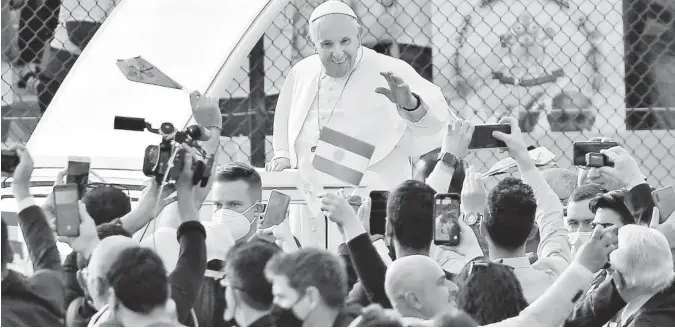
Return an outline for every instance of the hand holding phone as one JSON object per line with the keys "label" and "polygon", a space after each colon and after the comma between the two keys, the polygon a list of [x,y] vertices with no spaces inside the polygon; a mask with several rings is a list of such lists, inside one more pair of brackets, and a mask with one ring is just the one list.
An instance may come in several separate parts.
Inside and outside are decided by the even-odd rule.
{"label": "hand holding phone", "polygon": [[54,196],[54,209],[56,228],[56,232],[58,236],[69,237],[77,237],[80,233],[79,229],[81,220],[79,209],[79,204],[78,185],[71,183],[60,185],[55,185],[53,190]]}
{"label": "hand holding phone", "polygon": [[460,243],[460,237],[461,228],[459,224],[459,220],[461,215],[460,208],[461,199],[459,194],[453,193],[444,193],[435,195],[434,208],[434,242],[436,245],[453,246],[458,246]]}
{"label": "hand holding phone", "polygon": [[508,124],[486,124],[484,125],[475,125],[471,140],[468,147],[470,149],[502,148],[506,148],[507,146],[504,142],[498,139],[493,136],[493,132],[498,131],[507,134],[511,134],[511,126]]}
{"label": "hand holding phone", "polygon": [[260,228],[263,229],[269,228],[269,227],[281,224],[286,218],[291,199],[292,198],[288,195],[280,192],[276,190],[272,190],[270,197],[267,204],[262,223]]}
{"label": "hand holding phone", "polygon": [[78,189],[78,199],[81,199],[86,192],[86,188],[89,182],[88,180],[90,171],[90,164],[91,160],[87,157],[75,156],[70,156],[68,159],[68,165],[67,170],[66,183],[72,183],[77,185]]}
{"label": "hand holding phone", "polygon": [[599,168],[597,167],[613,166],[613,163],[608,159],[606,155],[602,154],[600,150],[609,149],[620,145],[615,142],[582,141],[584,142],[574,142],[573,147],[573,165],[577,166],[594,167]]}

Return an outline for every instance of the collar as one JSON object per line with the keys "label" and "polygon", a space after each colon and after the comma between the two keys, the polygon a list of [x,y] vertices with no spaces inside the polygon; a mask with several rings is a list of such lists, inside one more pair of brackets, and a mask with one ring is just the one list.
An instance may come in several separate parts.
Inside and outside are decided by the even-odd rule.
{"label": "collar", "polygon": [[530,261],[528,257],[526,256],[522,256],[524,257],[505,258],[493,259],[492,262],[506,265],[515,268],[513,269],[530,268],[531,266]]}
{"label": "collar", "polygon": [[644,304],[652,298],[656,293],[652,293],[648,294],[639,296],[628,303],[624,308],[620,316],[621,322],[623,326],[630,321],[635,314],[642,308]]}

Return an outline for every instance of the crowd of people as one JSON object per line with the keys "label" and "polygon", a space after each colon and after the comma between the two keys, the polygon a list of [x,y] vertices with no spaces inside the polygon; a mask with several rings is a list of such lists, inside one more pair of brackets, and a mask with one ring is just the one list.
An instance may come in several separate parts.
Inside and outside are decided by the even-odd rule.
{"label": "crowd of people", "polygon": [[[11,187],[17,206],[19,225],[34,270],[28,275],[15,268],[8,226],[2,219],[2,326],[283,326],[442,327],[467,326],[667,326],[675,323],[675,214],[662,214],[652,198],[652,190],[634,157],[619,144],[600,152],[609,165],[579,166],[576,170],[538,167],[530,156],[528,144],[516,118],[501,118],[511,131],[491,134],[506,146],[499,148],[517,163],[518,177],[506,177],[489,191],[481,174],[468,160],[476,124],[454,116],[437,88],[404,62],[362,48],[356,13],[340,1],[329,1],[312,12],[308,41],[318,54],[298,63],[291,71],[280,96],[275,119],[274,157],[266,169],[276,171],[316,168],[329,140],[324,129],[335,112],[342,126],[331,125],[333,139],[341,133],[361,133],[362,140],[351,137],[342,146],[355,154],[347,155],[340,145],[333,147],[333,161],[359,153],[364,142],[370,148],[368,172],[356,172],[364,179],[388,187],[383,233],[374,232],[371,217],[373,200],[363,196],[358,204],[345,190],[314,195],[319,214],[337,226],[343,240],[337,252],[306,246],[292,232],[289,218],[263,229],[266,213],[261,173],[247,163],[231,162],[215,167],[207,185],[194,184],[194,161],[217,156],[223,121],[217,101],[195,94],[190,95],[195,122],[208,130],[209,139],[200,141],[200,156],[182,144],[180,172],[170,184],[151,177],[135,207],[124,190],[114,185],[89,185],[71,216],[78,216],[77,234],[61,234],[54,193],[39,207],[30,190],[35,166],[29,150],[19,145],[10,149],[19,159],[11,173]],[[450,192],[459,199],[458,244],[435,242],[435,197]],[[440,144],[440,156],[413,175],[410,160],[413,154]],[[211,220],[200,220],[199,210],[210,192],[214,210]],[[367,111],[378,119],[354,121],[352,108]],[[323,173],[355,172],[357,164],[348,170],[324,164]],[[73,251],[62,257],[56,242],[67,243]],[[65,184],[63,171],[55,179],[55,190]],[[346,96],[363,106],[339,105]],[[613,141],[601,136],[590,140],[604,144]],[[324,106],[332,107],[328,119],[323,118]],[[453,233],[450,227],[442,227],[444,235]],[[380,70],[390,64],[395,73]],[[319,86],[305,83],[315,77]],[[311,88],[317,97],[305,97]],[[381,127],[390,122],[395,128]]]}

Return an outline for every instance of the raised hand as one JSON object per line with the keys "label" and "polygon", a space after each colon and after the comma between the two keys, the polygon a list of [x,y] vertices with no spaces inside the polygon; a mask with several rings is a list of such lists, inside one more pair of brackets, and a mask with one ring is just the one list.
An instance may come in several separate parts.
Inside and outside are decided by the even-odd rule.
{"label": "raised hand", "polygon": [[660,223],[661,218],[659,209],[654,206],[653,211],[652,218],[650,223],[650,227],[658,230],[665,236],[668,241],[669,245],[671,249],[675,249],[675,211],[662,223]]}
{"label": "raised hand", "polygon": [[484,185],[481,174],[476,170],[475,166],[470,166],[467,172],[464,182],[461,195],[461,200],[462,212],[466,214],[471,213],[477,213],[481,214],[484,212],[487,200],[488,193]]}
{"label": "raised hand", "polygon": [[288,158],[282,157],[278,157],[267,163],[265,167],[266,171],[270,171],[275,172],[282,171],[286,169],[290,169],[291,167],[290,159]]}
{"label": "raised hand", "polygon": [[215,98],[205,97],[198,91],[194,91],[190,93],[190,102],[195,121],[199,124],[209,128],[215,127],[221,129],[222,127],[222,116],[219,105],[219,99]]}
{"label": "raised hand", "polygon": [[402,108],[411,110],[418,106],[418,100],[413,94],[408,84],[400,77],[391,72],[381,72],[380,74],[385,78],[388,84],[389,88],[379,87],[374,91],[385,96],[393,103]]}
{"label": "raised hand", "polygon": [[469,151],[468,147],[471,141],[475,126],[471,122],[463,120],[456,120],[448,125],[448,129],[443,141],[441,148],[441,154],[446,152],[450,153],[459,159],[462,159],[468,155]]}
{"label": "raised hand", "polygon": [[607,228],[597,225],[594,230],[589,241],[580,247],[580,248],[575,255],[575,260],[592,272],[596,272],[605,267],[609,260],[609,254],[617,248],[617,238],[616,231],[619,227],[613,226]]}
{"label": "raised hand", "polygon": [[613,177],[618,181],[623,184],[623,187],[630,189],[640,184],[645,183],[645,176],[641,171],[637,162],[625,148],[618,146],[616,146],[609,149],[604,149],[600,152],[605,155],[610,161],[614,163],[614,167],[600,167],[599,171],[605,174]]}

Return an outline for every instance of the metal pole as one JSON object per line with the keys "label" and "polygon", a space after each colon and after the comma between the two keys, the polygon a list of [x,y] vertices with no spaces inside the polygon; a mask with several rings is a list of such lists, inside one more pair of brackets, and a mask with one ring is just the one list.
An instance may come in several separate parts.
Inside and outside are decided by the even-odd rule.
{"label": "metal pole", "polygon": [[265,163],[265,146],[266,138],[265,134],[267,122],[265,115],[266,111],[265,78],[264,57],[265,59],[264,42],[264,35],[256,44],[251,51],[249,57],[249,108],[255,113],[249,117],[250,162],[253,167],[264,167]]}

